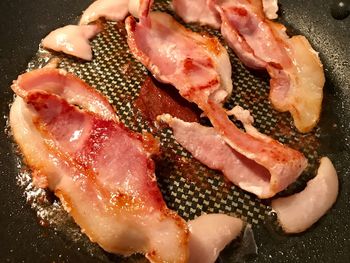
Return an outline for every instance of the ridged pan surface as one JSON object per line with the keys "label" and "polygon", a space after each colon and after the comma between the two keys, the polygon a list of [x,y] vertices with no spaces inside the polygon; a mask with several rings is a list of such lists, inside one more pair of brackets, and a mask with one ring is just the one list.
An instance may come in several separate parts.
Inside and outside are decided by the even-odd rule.
{"label": "ridged pan surface", "polygon": [[[311,229],[299,235],[289,236],[276,232],[276,222],[268,201],[263,201],[227,182],[220,173],[211,170],[198,162],[174,140],[171,130],[166,128],[156,128],[146,119],[134,103],[144,82],[150,76],[145,67],[134,58],[127,47],[124,22],[104,22],[104,29],[92,42],[94,58],[90,63],[59,54],[52,54],[40,49],[28,65],[28,70],[44,66],[52,56],[58,56],[61,60],[59,67],[73,73],[104,94],[115,107],[118,115],[123,123],[132,130],[138,132],[146,130],[154,134],[161,142],[162,155],[157,161],[156,173],[160,189],[168,206],[188,221],[203,213],[223,213],[238,216],[252,225],[259,251],[257,256],[242,258],[239,254],[243,251],[233,252],[232,246],[224,251],[218,260],[222,262],[233,262],[245,260],[249,262],[346,262],[350,259],[349,195],[350,191],[349,124],[350,119],[349,52],[349,47],[341,47],[350,37],[341,33],[345,31],[350,19],[342,21],[331,20],[326,1],[320,1],[317,8],[324,11],[324,15],[316,14],[315,10],[306,9],[313,4],[297,1],[281,1],[282,13],[281,21],[286,24],[292,34],[301,33],[307,36],[315,49],[319,51],[324,65],[327,79],[321,120],[319,124],[312,132],[305,134],[298,133],[289,114],[275,111],[268,101],[269,86],[267,74],[255,72],[247,69],[226,45],[218,31],[196,25],[185,25],[196,32],[205,32],[218,37],[229,52],[232,67],[233,93],[224,106],[228,108],[238,105],[250,110],[255,119],[255,126],[262,132],[304,153],[310,164],[299,180],[281,194],[289,194],[302,189],[307,181],[314,176],[321,156],[328,156],[334,163],[340,177],[340,195],[334,208]],[[10,144],[11,136],[7,128],[7,133],[1,137],[5,144],[1,150],[1,164],[5,167],[2,172],[8,176],[13,176],[12,180],[0,182],[1,188],[5,188],[5,184],[18,195],[22,195],[20,214],[23,213],[23,226],[28,219],[33,229],[23,233],[23,237],[28,243],[22,241],[0,244],[0,259],[11,261],[30,261],[34,259],[73,262],[77,260],[111,262],[147,262],[141,255],[124,259],[106,253],[96,245],[91,243],[85,235],[81,234],[79,228],[65,212],[59,202],[51,194],[32,186],[30,176],[14,146]],[[18,226],[1,213],[2,228],[5,238],[21,238],[21,233],[14,231]],[[2,112],[6,117],[11,94],[8,83],[0,87],[8,99],[2,101]],[[154,10],[164,11],[174,15],[167,1],[158,1],[154,6]],[[5,204],[2,212],[6,211],[11,214],[18,209]],[[20,246],[30,246],[30,242],[36,243],[36,250],[21,249]],[[1,203],[8,202],[8,196],[1,194]],[[35,225],[29,217],[37,219],[42,226]],[[12,161],[5,164],[5,154]],[[202,123],[209,123],[203,118]],[[326,21],[331,24],[322,25]]]}

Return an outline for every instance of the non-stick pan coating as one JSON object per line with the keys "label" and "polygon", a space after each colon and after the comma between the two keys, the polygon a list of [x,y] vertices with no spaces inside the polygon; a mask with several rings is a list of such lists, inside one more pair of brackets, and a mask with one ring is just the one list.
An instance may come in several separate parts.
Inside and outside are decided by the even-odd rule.
{"label": "non-stick pan coating", "polygon": [[[321,121],[319,139],[321,143],[320,154],[324,153],[332,159],[340,177],[340,195],[335,207],[314,227],[305,233],[291,237],[275,234],[269,225],[254,224],[254,233],[260,254],[248,262],[350,262],[350,228],[349,224],[350,212],[349,204],[350,200],[350,135],[350,96],[349,63],[350,55],[349,40],[350,17],[341,21],[332,19],[329,0],[299,1],[280,1],[282,8],[282,20],[289,28],[291,33],[301,33],[307,37],[320,55],[325,67],[326,78],[325,97]],[[52,227],[41,227],[35,213],[25,201],[22,189],[16,185],[16,177],[19,172],[17,156],[6,132],[5,127],[10,103],[14,97],[9,87],[11,82],[19,73],[24,71],[37,50],[40,39],[53,29],[76,21],[77,16],[89,5],[90,1],[36,1],[2,0],[0,4],[0,26],[1,40],[0,44],[1,108],[1,144],[0,161],[1,171],[0,194],[1,205],[0,216],[0,261],[21,262],[75,262],[79,260],[86,262],[99,260],[108,261],[121,261],[116,257],[105,254],[94,246],[86,248],[86,241],[73,242],[71,237]],[[143,260],[136,257],[137,261]]]}

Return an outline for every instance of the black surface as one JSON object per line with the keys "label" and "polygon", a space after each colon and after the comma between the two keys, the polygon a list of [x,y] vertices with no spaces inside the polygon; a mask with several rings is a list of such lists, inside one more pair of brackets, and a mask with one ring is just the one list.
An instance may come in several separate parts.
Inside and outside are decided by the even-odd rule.
{"label": "black surface", "polygon": [[76,19],[82,10],[86,8],[91,1],[85,0],[36,0],[32,1],[22,0],[1,0],[0,5],[0,93],[1,100],[0,137],[0,177],[0,262],[62,262],[82,260],[86,262],[89,258],[85,254],[77,253],[78,247],[72,242],[68,242],[52,229],[40,226],[35,213],[25,201],[23,193],[16,184],[15,176],[17,172],[15,158],[10,141],[4,131],[6,120],[5,116],[8,116],[9,104],[12,100],[13,94],[9,87],[12,81],[17,75],[25,70],[29,61],[35,54],[38,48],[41,38],[54,29]]}
{"label": "black surface", "polygon": [[[340,195],[337,203],[330,213],[306,233],[291,237],[278,236],[269,232],[268,227],[255,228],[254,232],[259,249],[259,255],[254,262],[350,262],[350,161],[350,87],[349,83],[350,35],[350,18],[335,20],[331,15],[331,1],[325,0],[304,1],[300,0],[280,1],[282,8],[282,20],[285,20],[293,32],[299,32],[305,35],[319,52],[324,63],[327,79],[323,114],[321,121],[321,128],[327,131],[322,139],[324,151],[334,162],[340,177]],[[51,228],[40,226],[35,213],[26,202],[19,187],[17,187],[15,177],[18,172],[11,143],[4,131],[9,105],[13,95],[9,88],[11,82],[17,75],[25,70],[27,64],[36,51],[41,38],[53,29],[73,21],[91,1],[85,0],[1,0],[0,5],[0,92],[1,104],[0,137],[1,141],[0,162],[0,262],[57,262],[96,261],[92,256],[81,251],[76,244]]]}

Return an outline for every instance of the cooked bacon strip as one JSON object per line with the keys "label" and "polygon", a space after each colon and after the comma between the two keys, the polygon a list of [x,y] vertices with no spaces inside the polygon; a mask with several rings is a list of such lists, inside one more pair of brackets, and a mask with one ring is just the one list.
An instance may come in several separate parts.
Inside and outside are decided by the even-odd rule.
{"label": "cooked bacon strip", "polygon": [[[275,168],[270,165],[262,166],[252,158],[250,159],[235,150],[227,144],[225,140],[214,128],[203,126],[197,123],[185,122],[177,118],[172,117],[166,114],[159,117],[159,120],[165,122],[172,128],[175,139],[197,159],[210,168],[221,171],[230,181],[244,190],[253,193],[261,198],[268,198],[287,187],[290,183],[294,182],[304,168],[299,169],[296,164],[285,165],[290,170],[284,171],[278,171],[278,169],[283,169],[283,164],[277,164],[274,161],[274,165],[279,166]],[[254,143],[252,138],[256,138],[261,141],[265,141],[273,147],[276,142],[270,138],[258,132],[251,126],[246,134],[242,133],[241,138],[248,137],[249,143]],[[294,151],[287,148],[283,154],[295,154]],[[242,115],[244,109],[236,108],[235,110]],[[251,125],[249,122],[245,127]]]}
{"label": "cooked bacon strip", "polygon": [[119,21],[124,19],[128,15],[128,10],[129,0],[96,0],[84,11],[79,23],[81,25],[88,24],[97,20],[103,17],[111,21]]}
{"label": "cooked bacon strip", "polygon": [[189,240],[190,254],[189,263],[214,263],[218,257],[220,252],[224,249],[226,245],[239,236],[243,227],[243,220],[223,214],[204,214],[195,219],[188,222],[190,233],[190,242]]}
{"label": "cooked bacon strip", "polygon": [[[71,104],[65,99],[53,93],[34,88],[29,92],[23,92],[16,94],[24,97],[17,97],[11,108],[10,117],[10,123],[15,140],[19,145],[28,165],[32,169],[34,178],[43,187],[49,187],[60,199],[65,208],[91,240],[97,243],[108,252],[129,255],[135,253],[143,253],[153,262],[186,262],[188,255],[188,236],[186,223],[178,215],[167,208],[159,190],[154,173],[154,162],[148,157],[154,152],[147,150],[152,148],[149,140],[144,141],[140,135],[132,133],[121,124],[115,121],[77,107]],[[30,84],[39,86],[43,83],[37,81]],[[33,76],[41,70],[29,73]],[[63,77],[61,85],[66,85]],[[170,243],[172,250],[167,249]],[[82,85],[81,90],[86,87]]]}
{"label": "cooked bacon strip", "polygon": [[[237,26],[232,26],[231,20],[235,18],[236,13],[231,10],[237,10],[237,13],[241,11],[242,13],[246,11],[239,9],[229,8],[230,1],[227,5],[221,6],[218,9],[220,13],[222,22],[221,27],[221,32],[223,36],[229,45],[234,51],[241,61],[247,66],[251,68],[257,69],[261,69],[266,68],[267,64],[265,60],[256,55],[254,50],[240,33],[237,28]],[[239,16],[236,20],[241,22],[241,28],[251,34],[251,41],[256,43],[255,45],[259,47],[260,43],[260,38],[263,43],[261,44],[266,46],[271,45],[269,42],[265,43],[266,39],[268,40],[268,37],[265,36],[265,32],[262,30],[256,30],[253,27],[252,22],[241,19]],[[255,33],[261,33],[261,36],[259,36]],[[278,45],[277,53],[280,48]]]}
{"label": "cooked bacon strip", "polygon": [[[303,36],[294,36],[290,38],[285,33],[285,40],[289,47],[288,51],[293,60],[293,67],[283,71],[275,67],[268,67],[268,71],[271,77],[270,84],[271,88],[269,98],[275,108],[281,111],[289,111],[293,117],[296,128],[302,132],[307,132],[313,129],[318,122],[321,112],[323,96],[323,87],[325,82],[325,78],[322,65],[317,53],[312,48],[307,39]],[[290,76],[290,84],[288,87],[286,81],[286,75]]]}
{"label": "cooked bacon strip", "polygon": [[290,196],[276,199],[272,201],[272,207],[276,212],[280,223],[283,229],[287,233],[299,233],[304,231],[307,229],[320,219],[333,205],[337,199],[338,191],[338,179],[336,171],[331,161],[326,157],[321,158],[321,159],[319,168],[316,177],[309,181],[305,189],[300,192]]}
{"label": "cooked bacon strip", "polygon": [[43,68],[43,69],[32,71],[19,76],[18,79],[13,82],[12,88],[16,94],[22,97],[26,97],[31,92],[40,91],[44,91],[51,94],[55,94],[66,100],[71,104],[81,105],[84,109],[97,114],[106,119],[119,120],[113,108],[109,103],[106,98],[101,95],[98,91],[92,88],[80,79],[62,69]]}
{"label": "cooked bacon strip", "polygon": [[50,33],[42,40],[42,44],[44,48],[51,49],[56,51],[61,52],[86,60],[92,60],[92,52],[89,40],[99,33],[101,30],[101,26],[97,25],[70,25],[62,27],[55,30]]}
{"label": "cooked bacon strip", "polygon": [[174,10],[186,23],[197,22],[204,25],[208,25],[214,28],[219,29],[221,25],[221,21],[220,16],[215,7],[215,2],[218,0],[199,0],[195,1],[191,0],[172,0],[172,6]]}
{"label": "cooked bacon strip", "polygon": [[210,94],[215,101],[222,102],[232,91],[231,67],[228,55],[226,50],[219,42],[216,38],[198,34],[187,29],[178,23],[168,14],[157,12],[152,12],[144,22],[137,23],[133,17],[126,18],[126,27],[128,34],[128,43],[131,51],[152,73],[161,82],[168,83],[181,88],[182,95],[191,93],[199,87],[204,92],[208,95]]}
{"label": "cooked bacon strip", "polygon": [[309,132],[317,123],[320,115],[323,91],[324,79],[323,67],[316,52],[312,48],[304,36],[296,36],[289,38],[285,32],[285,27],[280,24],[272,22],[264,18],[264,15],[260,5],[252,5],[248,0],[241,0],[237,1],[229,1],[221,5],[219,9],[222,21],[222,34],[245,65],[254,68],[266,68],[271,77],[270,83],[271,87],[270,95],[270,99],[275,108],[281,111],[290,111],[294,120],[296,127],[302,132]]}

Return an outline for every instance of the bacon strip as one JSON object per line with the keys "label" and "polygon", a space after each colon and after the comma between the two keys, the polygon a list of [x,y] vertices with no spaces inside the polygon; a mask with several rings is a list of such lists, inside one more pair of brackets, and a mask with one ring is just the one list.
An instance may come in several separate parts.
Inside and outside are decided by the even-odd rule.
{"label": "bacon strip", "polygon": [[[107,119],[97,113],[88,111],[80,104],[81,109],[69,103],[69,93],[60,92],[61,96],[49,89],[42,88],[47,81],[43,77],[43,84],[38,79],[31,81],[44,70],[37,70],[23,75],[17,82],[15,90],[20,97],[16,98],[10,113],[10,123],[14,137],[35,177],[42,187],[49,187],[60,199],[65,208],[91,240],[97,243],[108,252],[129,255],[135,253],[142,253],[153,262],[186,262],[188,255],[188,232],[186,224],[177,214],[167,208],[159,190],[154,173],[154,163],[149,157],[152,153],[149,140],[144,141],[141,135],[132,133],[121,124],[111,119]],[[65,75],[61,78],[62,90],[69,88],[64,84],[71,81],[74,76]],[[21,91],[23,85],[21,79],[31,86]],[[86,85],[81,84],[80,90],[86,89]],[[170,243],[172,250],[166,249]],[[52,74],[53,80],[58,76]]]}
{"label": "bacon strip", "polygon": [[159,81],[172,84],[177,88],[181,88],[180,93],[183,95],[192,93],[199,87],[208,96],[210,95],[215,101],[222,102],[232,91],[231,67],[228,55],[226,50],[219,42],[216,38],[198,34],[188,30],[175,21],[170,15],[158,12],[151,12],[150,15],[138,24],[133,17],[126,18],[126,27],[128,34],[128,43],[131,51],[138,60],[148,68]]}
{"label": "bacon strip", "polygon": [[109,20],[114,21],[119,21],[124,19],[127,15],[129,11],[128,8],[129,0],[96,0],[84,11],[79,23],[81,25],[88,24],[95,21],[100,18],[103,17]]}
{"label": "bacon strip", "polygon": [[106,98],[102,96],[99,92],[89,86],[80,79],[71,74],[68,73],[64,70],[60,69],[42,68],[44,69],[28,72],[19,76],[18,79],[13,82],[12,88],[16,94],[22,97],[26,97],[31,92],[40,91],[44,91],[51,94],[55,94],[61,97],[71,104],[81,105],[84,109],[97,114],[106,119],[118,120],[117,116],[114,109],[109,103]]}
{"label": "bacon strip", "polygon": [[[230,181],[244,190],[253,193],[261,198],[270,198],[290,184],[294,182],[304,168],[306,163],[302,163],[302,168],[298,167],[299,163],[291,164],[287,164],[274,162],[273,165],[265,164],[264,166],[255,161],[256,156],[247,155],[249,158],[234,149],[238,147],[230,147],[227,143],[227,139],[223,137],[212,127],[206,127],[196,123],[185,122],[177,118],[172,117],[166,114],[159,117],[159,120],[165,122],[172,128],[175,139],[197,159],[210,168],[221,171]],[[258,144],[265,145],[260,142],[266,142],[269,146],[274,147],[276,142],[264,135],[259,133],[252,127],[245,133],[239,134],[241,141],[248,140],[247,146],[249,143],[255,143],[252,147],[262,147]],[[291,154],[291,160],[293,160],[293,155],[300,154],[286,147],[281,154]],[[288,167],[288,170],[282,171],[283,167]],[[271,151],[276,153],[276,149]],[[260,151],[254,154],[260,154]],[[257,140],[254,142],[252,138]],[[266,155],[270,154],[266,151]],[[277,147],[282,147],[278,144]]]}
{"label": "bacon strip", "polygon": [[278,192],[284,189],[298,178],[307,165],[307,160],[303,154],[282,144],[275,140],[266,136],[255,136],[249,133],[245,133],[236,127],[229,119],[223,109],[213,102],[209,102],[204,108],[204,110],[216,129],[224,138],[227,144],[229,144],[233,149],[264,167],[268,170],[271,176],[270,183],[270,193],[260,197],[267,198],[271,197]]}
{"label": "bacon strip", "polygon": [[94,25],[68,25],[57,29],[49,33],[42,41],[43,47],[49,49],[64,53],[86,60],[92,60],[92,50],[90,45],[89,40],[95,36],[101,31],[101,27],[96,24]]}
{"label": "bacon strip", "polygon": [[283,229],[287,233],[299,233],[304,231],[310,227],[320,219],[334,204],[337,198],[339,189],[339,185],[337,173],[332,163],[329,158],[323,157],[320,161],[320,165],[316,176],[308,182],[306,188],[302,191],[293,195],[276,199],[272,201],[272,207],[276,212],[280,223]]}
{"label": "bacon strip", "polygon": [[189,244],[190,250],[190,254],[189,263],[212,263],[216,262],[220,252],[233,240],[237,238],[242,231],[243,227],[243,220],[223,214],[203,214],[197,218],[188,222],[190,233],[190,240]]}
{"label": "bacon strip", "polygon": [[[216,29],[219,29],[221,25],[221,19],[218,11],[216,6],[226,2],[233,0],[199,0],[195,1],[191,0],[172,0],[171,4],[175,12],[187,23],[197,22],[203,25],[208,25]],[[277,0],[253,0],[251,4],[258,6],[262,5],[264,13],[268,19],[275,19],[278,17],[277,13],[278,9],[278,5]]]}
{"label": "bacon strip", "polygon": [[283,25],[270,21],[265,18],[262,10],[261,3],[257,4],[244,0],[238,0],[236,1],[229,1],[218,6],[222,21],[221,31],[228,43],[246,66],[253,68],[266,68],[271,77],[270,84],[270,100],[276,109],[282,111],[289,111],[292,115],[295,124],[298,130],[302,132],[308,132],[317,124],[320,115],[323,91],[323,86],[325,81],[322,64],[317,54],[313,49],[304,36],[296,36],[289,38]]}

